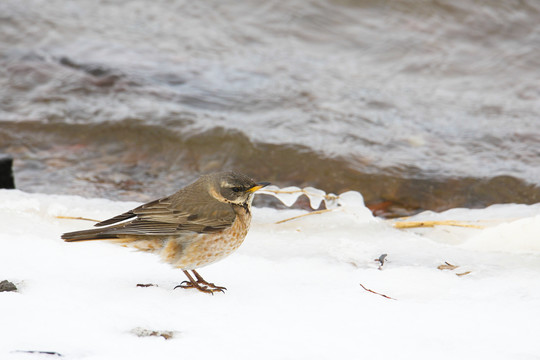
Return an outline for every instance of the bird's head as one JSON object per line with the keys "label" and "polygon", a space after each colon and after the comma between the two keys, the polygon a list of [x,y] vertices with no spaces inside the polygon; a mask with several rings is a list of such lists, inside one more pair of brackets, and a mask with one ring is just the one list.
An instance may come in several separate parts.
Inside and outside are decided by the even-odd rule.
{"label": "bird's head", "polygon": [[266,182],[257,183],[252,179],[245,175],[233,172],[222,172],[209,175],[210,179],[210,194],[219,201],[243,206],[246,205],[250,205],[253,198],[254,192],[270,184]]}

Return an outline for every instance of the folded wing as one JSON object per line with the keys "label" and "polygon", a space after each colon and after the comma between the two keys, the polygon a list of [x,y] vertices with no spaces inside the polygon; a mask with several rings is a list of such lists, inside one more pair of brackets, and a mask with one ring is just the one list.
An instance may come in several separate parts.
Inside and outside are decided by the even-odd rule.
{"label": "folded wing", "polygon": [[99,229],[95,229],[72,232],[63,234],[62,238],[66,241],[98,240],[157,235],[164,236],[177,236],[187,232],[204,233],[209,233],[221,230],[231,226],[235,218],[235,213],[229,204],[220,202],[210,197],[208,193],[197,191],[191,191],[188,187],[170,196],[153,201],[119,215],[96,224]]}

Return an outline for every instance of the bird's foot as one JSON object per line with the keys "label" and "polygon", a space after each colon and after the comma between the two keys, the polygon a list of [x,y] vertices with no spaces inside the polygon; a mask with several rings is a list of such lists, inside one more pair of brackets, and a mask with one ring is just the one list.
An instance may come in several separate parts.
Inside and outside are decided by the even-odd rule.
{"label": "bird's foot", "polygon": [[224,290],[228,290],[224,287],[215,285],[214,283],[210,283],[205,280],[196,270],[192,270],[192,271],[196,277],[197,280],[195,281],[199,284],[202,284],[214,289],[214,290],[224,292]]}
{"label": "bird's foot", "polygon": [[200,281],[198,279],[197,283],[200,285],[201,284],[206,286],[210,288],[215,291],[218,291],[225,292],[223,291],[228,289],[226,287],[218,286],[213,283],[209,283],[204,280]]}
{"label": "bird's foot", "polygon": [[190,288],[194,288],[202,292],[214,294],[212,293],[216,292],[220,292],[224,293],[225,287],[217,286],[213,283],[209,283],[202,278],[195,270],[191,270],[195,276],[196,280],[190,275],[188,271],[183,270],[184,274],[187,276],[189,280],[184,281],[175,287],[175,289],[179,287],[186,289]]}
{"label": "bird's foot", "polygon": [[173,289],[180,288],[187,289],[194,288],[202,292],[212,294],[212,296],[214,292],[219,291],[224,292],[223,289],[217,287],[213,288],[210,288],[206,286],[201,286],[199,283],[195,282],[188,281],[184,281],[180,284],[178,285]]}

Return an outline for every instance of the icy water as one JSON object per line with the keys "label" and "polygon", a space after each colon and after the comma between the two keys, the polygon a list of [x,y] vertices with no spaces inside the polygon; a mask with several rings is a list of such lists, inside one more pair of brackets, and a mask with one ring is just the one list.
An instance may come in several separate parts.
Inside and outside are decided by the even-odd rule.
{"label": "icy water", "polygon": [[173,192],[204,172],[233,168],[278,185],[312,186],[337,193],[352,189],[361,191],[368,203],[388,202],[406,209],[443,209],[460,206],[476,207],[505,202],[534,203],[540,201],[540,1],[510,1],[429,0],[421,1],[183,1],[1,0],[0,5],[0,152],[15,157],[16,186],[25,191],[70,194],[142,201]]}

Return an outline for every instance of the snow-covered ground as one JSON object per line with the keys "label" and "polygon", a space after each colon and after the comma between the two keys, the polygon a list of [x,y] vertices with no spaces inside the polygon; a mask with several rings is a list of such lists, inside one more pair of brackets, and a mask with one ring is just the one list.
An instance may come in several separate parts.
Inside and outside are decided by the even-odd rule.
{"label": "snow-covered ground", "polygon": [[[64,243],[59,236],[64,232],[92,227],[88,221],[63,219],[58,216],[104,219],[134,207],[136,203],[26,193],[15,190],[1,190],[0,195],[0,280],[11,280],[20,290],[0,293],[0,359],[43,359],[56,358],[77,359],[479,359],[540,359],[540,205],[499,205],[480,210],[456,209],[439,214],[423,213],[408,220],[448,220],[467,221],[482,228],[439,226],[433,228],[395,229],[391,222],[373,218],[363,204],[359,194],[351,192],[341,195],[341,207],[334,211],[303,217],[277,224],[281,220],[305,213],[299,210],[254,209],[252,228],[240,250],[228,258],[199,271],[208,280],[228,288],[225,294],[208,295],[196,291],[172,288],[185,279],[182,272],[160,262],[155,255],[135,251],[104,242]],[[387,261],[381,269],[375,259],[387,253]],[[154,287],[136,287],[142,283],[153,283]],[[53,352],[48,355],[30,351]]]}

